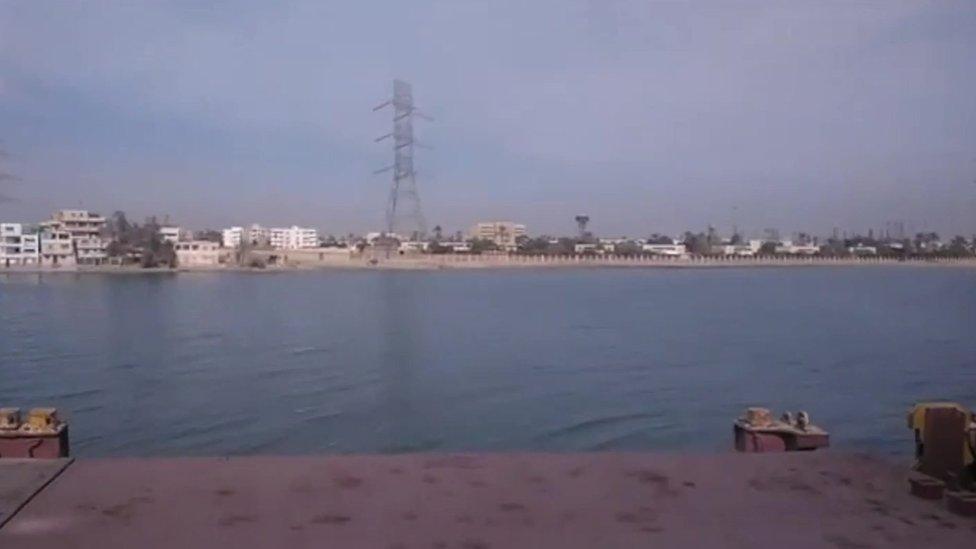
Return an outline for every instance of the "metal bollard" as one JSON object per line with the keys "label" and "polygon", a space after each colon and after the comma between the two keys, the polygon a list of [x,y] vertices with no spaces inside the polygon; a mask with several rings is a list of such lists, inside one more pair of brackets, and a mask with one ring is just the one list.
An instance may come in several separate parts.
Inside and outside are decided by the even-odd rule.
{"label": "metal bollard", "polygon": [[55,408],[34,408],[28,413],[27,422],[21,422],[21,414],[19,408],[0,408],[0,459],[13,458],[27,458],[50,459],[69,457],[68,425],[59,419]]}
{"label": "metal bollard", "polygon": [[745,414],[734,422],[734,447],[738,452],[757,453],[798,451],[808,451],[829,446],[829,434],[821,428],[810,423],[807,412],[798,412],[795,418],[788,412],[779,420],[774,420],[770,411],[765,408],[753,407],[747,409]]}

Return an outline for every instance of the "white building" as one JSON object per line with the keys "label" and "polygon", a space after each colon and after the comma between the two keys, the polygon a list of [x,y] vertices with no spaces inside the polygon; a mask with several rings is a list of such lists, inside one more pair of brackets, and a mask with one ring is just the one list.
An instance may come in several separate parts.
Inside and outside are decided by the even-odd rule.
{"label": "white building", "polygon": [[0,267],[21,266],[27,266],[38,265],[40,248],[38,235],[25,232],[23,226],[18,223],[2,223],[0,227]]}
{"label": "white building", "polygon": [[174,243],[174,250],[177,261],[177,267],[183,268],[204,267],[211,267],[219,265],[220,246],[215,242],[194,240],[192,241],[181,241]]}
{"label": "white building", "polygon": [[600,248],[607,253],[616,253],[619,246],[629,243],[632,241],[624,237],[619,238],[600,238],[599,241]]}
{"label": "white building", "polygon": [[448,241],[442,241],[437,244],[441,247],[450,249],[454,253],[468,253],[472,250],[471,246],[468,242]]}
{"label": "white building", "polygon": [[277,249],[292,250],[314,248],[318,247],[318,229],[293,226],[288,228],[272,228],[270,231],[270,243],[272,248]]}
{"label": "white building", "polygon": [[252,224],[246,231],[245,233],[251,245],[258,246],[267,246],[270,240],[270,229],[269,229],[258,224]]}
{"label": "white building", "polygon": [[263,246],[268,244],[270,240],[270,230],[257,224],[253,224],[247,228],[236,226],[222,230],[222,243],[224,247],[233,248],[240,247],[242,242],[247,242],[252,246]]}
{"label": "white building", "polygon": [[873,255],[877,255],[877,247],[873,246],[857,245],[858,246],[849,247],[848,252],[854,255],[863,256]]}
{"label": "white building", "polygon": [[181,236],[182,232],[180,227],[176,226],[163,226],[159,228],[160,238],[162,242],[174,244],[181,240]]}
{"label": "white building", "polygon": [[742,244],[723,244],[712,246],[711,249],[712,253],[725,256],[746,257],[751,257],[755,255],[755,252],[751,246]]}
{"label": "white building", "polygon": [[428,251],[429,243],[425,241],[403,241],[399,243],[398,251],[400,254],[413,253],[420,253]]}
{"label": "white building", "polygon": [[73,266],[77,263],[74,251],[71,232],[49,228],[42,231],[40,235],[40,265],[59,267],[62,266]]}
{"label": "white building", "polygon": [[674,257],[681,257],[687,255],[687,247],[683,244],[644,244],[641,249],[648,254]]}
{"label": "white building", "polygon": [[236,226],[222,230],[222,243],[223,247],[232,248],[238,248],[241,244],[243,229],[244,228]]}
{"label": "white building", "polygon": [[51,219],[40,224],[42,228],[41,246],[42,262],[44,262],[44,233],[50,233],[48,238],[51,254],[48,259],[53,262],[56,258],[60,264],[63,245],[62,234],[67,234],[74,258],[74,263],[90,265],[97,265],[107,262],[107,253],[108,241],[100,237],[107,220],[101,215],[84,210],[60,210],[53,214]]}
{"label": "white building", "polygon": [[795,244],[791,241],[783,241],[776,245],[775,249],[775,253],[779,254],[800,255],[814,255],[820,252],[819,246],[804,244]]}
{"label": "white building", "polygon": [[474,225],[470,230],[469,236],[473,239],[487,240],[493,242],[498,246],[504,249],[513,249],[517,248],[516,242],[518,238],[528,235],[525,224],[519,224],[509,221],[493,221],[491,222],[480,222]]}

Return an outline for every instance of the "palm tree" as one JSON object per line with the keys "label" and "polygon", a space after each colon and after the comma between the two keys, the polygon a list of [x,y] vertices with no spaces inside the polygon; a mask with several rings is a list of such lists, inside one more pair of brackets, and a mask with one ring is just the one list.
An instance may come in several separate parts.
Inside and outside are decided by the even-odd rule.
{"label": "palm tree", "polygon": [[578,226],[580,239],[586,237],[586,229],[587,225],[590,220],[589,215],[578,215],[574,218]]}

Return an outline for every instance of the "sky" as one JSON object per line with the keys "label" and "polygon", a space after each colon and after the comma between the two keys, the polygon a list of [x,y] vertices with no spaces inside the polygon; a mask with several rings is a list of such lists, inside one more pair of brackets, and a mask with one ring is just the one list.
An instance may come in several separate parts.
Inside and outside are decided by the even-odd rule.
{"label": "sky", "polygon": [[976,2],[826,2],[660,2],[629,0],[266,2],[35,2],[0,0],[0,174],[0,221],[37,221],[59,208],[81,207],[105,213],[122,210],[135,220],[154,214],[195,229],[245,224],[308,225],[333,234],[379,230],[383,223],[391,174],[372,174],[392,161],[390,145],[372,140],[390,131],[391,113],[371,109],[391,95],[394,77],[412,82],[416,104],[435,119],[417,123],[417,138],[432,148],[416,151],[417,181],[428,224],[452,233],[482,219],[523,221],[533,235],[574,233],[574,215],[589,214],[595,234],[635,236],[715,227],[727,235],[735,224],[748,236],[766,228],[827,234],[833,229],[866,232],[902,220],[907,229],[976,234]]}

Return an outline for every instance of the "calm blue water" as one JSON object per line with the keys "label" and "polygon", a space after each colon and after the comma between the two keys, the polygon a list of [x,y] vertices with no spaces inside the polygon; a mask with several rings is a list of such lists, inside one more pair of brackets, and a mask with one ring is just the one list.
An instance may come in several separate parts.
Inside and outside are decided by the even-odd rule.
{"label": "calm blue water", "polygon": [[815,421],[831,429],[835,447],[907,454],[912,447],[903,414],[916,399],[945,398],[976,405],[976,270],[945,268],[832,268],[675,270],[657,269],[413,272],[210,273],[169,275],[0,275],[0,405],[55,405],[72,423],[73,451],[82,456],[487,450],[726,449],[731,443],[731,422],[747,404],[808,410]]}

